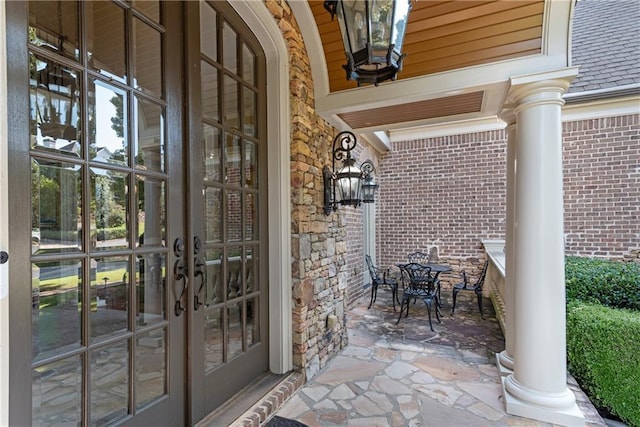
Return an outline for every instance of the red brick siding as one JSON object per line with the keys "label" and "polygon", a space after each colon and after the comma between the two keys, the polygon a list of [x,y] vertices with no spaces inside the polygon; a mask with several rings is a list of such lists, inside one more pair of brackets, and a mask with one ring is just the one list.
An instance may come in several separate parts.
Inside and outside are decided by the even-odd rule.
{"label": "red brick siding", "polygon": [[564,186],[565,230],[567,254],[620,259],[629,253],[631,249],[640,247],[640,115],[633,115],[565,123],[563,127],[564,135],[563,153],[564,159]]}
{"label": "red brick siding", "polygon": [[348,267],[348,274],[349,272],[348,283],[347,302],[348,306],[352,306],[359,300],[363,293],[364,273],[364,261],[363,216],[362,212],[363,206],[355,209],[351,207],[343,207],[339,208],[342,212],[343,217],[347,231],[346,242],[347,240],[347,253],[345,256],[345,261]]}

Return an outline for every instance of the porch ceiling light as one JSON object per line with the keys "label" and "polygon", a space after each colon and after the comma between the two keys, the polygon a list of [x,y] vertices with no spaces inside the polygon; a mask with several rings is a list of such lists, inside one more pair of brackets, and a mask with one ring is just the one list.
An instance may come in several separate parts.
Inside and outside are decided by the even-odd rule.
{"label": "porch ceiling light", "polygon": [[401,52],[408,21],[408,15],[411,8],[411,0],[328,0],[323,3],[325,8],[331,15],[332,19],[337,14],[348,64],[343,65],[347,75],[347,80],[355,80],[359,86],[363,84],[372,84],[376,85],[386,80],[396,80],[397,74],[402,68],[402,63],[405,55]]}
{"label": "porch ceiling light", "polygon": [[[355,148],[357,141],[355,135],[348,131],[343,131],[334,138],[332,156],[332,169],[325,165],[323,169],[324,189],[324,211],[327,216],[341,205],[357,207],[362,203],[373,203],[378,185],[374,183],[373,176],[374,169],[373,164],[370,160],[365,161],[358,167],[355,160],[351,155],[351,151]],[[336,161],[342,162],[342,167],[336,171]]]}

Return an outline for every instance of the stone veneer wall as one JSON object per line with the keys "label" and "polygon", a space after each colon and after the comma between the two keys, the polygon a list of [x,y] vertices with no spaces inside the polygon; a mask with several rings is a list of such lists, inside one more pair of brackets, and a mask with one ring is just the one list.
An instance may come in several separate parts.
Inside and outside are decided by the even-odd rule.
{"label": "stone veneer wall", "polygon": [[[506,137],[502,130],[481,133],[458,135],[395,143],[392,150],[381,159],[383,173],[379,175],[380,189],[378,224],[380,247],[377,260],[384,266],[392,266],[405,259],[408,252],[435,250],[442,260],[453,265],[456,272],[463,268],[475,271],[484,255],[481,239],[504,239],[506,199]],[[640,115],[632,115],[563,123],[565,226],[567,255],[593,256],[618,260],[637,260],[640,244]],[[458,280],[458,274],[443,276],[446,282]]]}
{"label": "stone veneer wall", "polygon": [[289,52],[289,77],[291,134],[290,153],[291,183],[292,235],[293,359],[294,369],[304,372],[307,379],[312,377],[342,348],[347,344],[346,317],[348,294],[347,285],[353,271],[348,269],[346,260],[348,256],[347,237],[348,230],[357,227],[358,217],[351,218],[343,211],[326,216],[323,210],[323,167],[330,164],[333,139],[337,131],[316,113],[311,69],[309,59],[299,27],[286,0],[265,0],[265,4],[274,17],[281,31]]}

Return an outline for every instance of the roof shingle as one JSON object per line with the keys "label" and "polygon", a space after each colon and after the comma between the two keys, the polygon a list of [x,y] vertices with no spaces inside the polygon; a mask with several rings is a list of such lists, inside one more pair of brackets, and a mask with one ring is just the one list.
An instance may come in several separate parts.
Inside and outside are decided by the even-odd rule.
{"label": "roof shingle", "polygon": [[640,83],[640,0],[577,0],[574,13],[572,36],[572,65],[580,67],[578,75],[570,87],[568,92],[581,92]]}

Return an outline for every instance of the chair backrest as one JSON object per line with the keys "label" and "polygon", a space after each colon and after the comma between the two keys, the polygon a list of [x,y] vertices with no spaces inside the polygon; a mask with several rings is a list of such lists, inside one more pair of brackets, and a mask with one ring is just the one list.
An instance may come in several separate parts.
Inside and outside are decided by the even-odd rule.
{"label": "chair backrest", "polygon": [[377,281],[381,280],[380,276],[379,275],[379,269],[375,267],[371,258],[370,255],[366,254],[365,257],[370,276],[373,281]]}
{"label": "chair backrest", "polygon": [[431,275],[431,268],[427,266],[417,263],[409,263],[401,266],[401,273],[404,287],[406,287],[425,289],[430,291],[435,290],[435,283]]}
{"label": "chair backrest", "polygon": [[426,253],[421,252],[417,251],[419,252],[414,252],[409,254],[408,257],[408,261],[411,263],[425,264],[429,263],[430,259],[430,255]]}
{"label": "chair backrest", "polygon": [[477,290],[481,290],[483,286],[487,271],[489,262],[490,261],[486,260],[483,266],[483,268],[480,275],[477,280],[473,286],[473,288]]}

